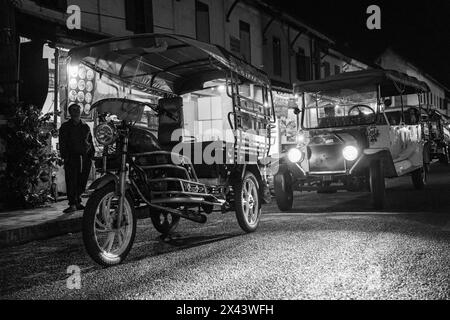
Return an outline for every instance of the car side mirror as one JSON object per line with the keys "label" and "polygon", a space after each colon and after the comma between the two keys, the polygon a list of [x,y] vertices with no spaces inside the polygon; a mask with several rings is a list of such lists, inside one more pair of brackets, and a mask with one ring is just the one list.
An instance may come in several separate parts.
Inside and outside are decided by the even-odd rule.
{"label": "car side mirror", "polygon": [[294,109],[294,113],[295,115],[299,115],[301,112],[301,111],[298,107]]}

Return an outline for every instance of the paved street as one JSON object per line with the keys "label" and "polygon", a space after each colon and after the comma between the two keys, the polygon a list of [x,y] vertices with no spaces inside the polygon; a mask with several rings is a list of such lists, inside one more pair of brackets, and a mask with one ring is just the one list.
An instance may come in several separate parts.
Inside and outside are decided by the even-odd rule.
{"label": "paved street", "polygon": [[[279,213],[275,204],[264,207],[264,215],[258,231],[250,236],[241,232],[233,214],[221,215],[216,213],[204,226],[182,221],[174,237],[163,242],[148,220],[140,220],[136,242],[126,262],[122,265],[107,269],[100,268],[87,257],[79,233],[0,250],[0,298],[27,299],[268,299],[450,299],[450,169],[434,164],[427,191],[414,191],[409,176],[388,182],[388,206],[384,212],[372,212],[368,193],[342,193],[327,195],[313,193],[297,195],[294,210],[289,213]],[[81,290],[68,290],[66,284],[66,270],[72,264],[82,268]]]}

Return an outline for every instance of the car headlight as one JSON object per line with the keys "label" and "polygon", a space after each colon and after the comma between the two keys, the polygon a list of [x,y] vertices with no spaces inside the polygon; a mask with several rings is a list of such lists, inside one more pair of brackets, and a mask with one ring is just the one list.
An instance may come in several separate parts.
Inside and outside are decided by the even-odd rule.
{"label": "car headlight", "polygon": [[288,158],[290,162],[295,163],[297,163],[301,161],[303,156],[303,152],[296,148],[292,148],[294,149],[289,150],[288,154]]}
{"label": "car headlight", "polygon": [[105,123],[98,125],[95,131],[95,137],[99,143],[106,146],[111,144],[114,143],[117,137],[116,131],[114,127],[106,123]]}
{"label": "car headlight", "polygon": [[346,161],[354,161],[358,158],[359,154],[359,152],[357,148],[353,146],[346,146],[343,150],[343,155]]}
{"label": "car headlight", "polygon": [[306,143],[306,139],[307,139],[305,134],[301,133],[302,134],[298,134],[297,137],[297,143],[300,144],[304,144]]}

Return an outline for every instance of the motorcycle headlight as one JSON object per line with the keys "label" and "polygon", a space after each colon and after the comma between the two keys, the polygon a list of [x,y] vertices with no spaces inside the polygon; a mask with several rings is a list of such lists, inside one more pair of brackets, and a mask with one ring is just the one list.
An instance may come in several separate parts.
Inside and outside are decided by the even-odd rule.
{"label": "motorcycle headlight", "polygon": [[301,161],[303,156],[303,152],[296,148],[292,148],[294,149],[289,150],[288,154],[288,158],[290,162],[295,163],[297,163]]}
{"label": "motorcycle headlight", "polygon": [[353,146],[346,146],[343,150],[343,155],[346,161],[354,161],[358,158],[359,154],[359,152],[357,148]]}
{"label": "motorcycle headlight", "polygon": [[115,128],[109,124],[105,123],[104,124],[100,124],[95,130],[95,137],[99,143],[106,146],[111,144],[115,142],[117,135]]}

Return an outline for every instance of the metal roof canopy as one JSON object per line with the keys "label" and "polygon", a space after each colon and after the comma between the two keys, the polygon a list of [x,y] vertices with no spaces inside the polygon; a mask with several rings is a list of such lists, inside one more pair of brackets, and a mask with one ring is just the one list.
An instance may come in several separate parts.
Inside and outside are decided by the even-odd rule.
{"label": "metal roof canopy", "polygon": [[151,92],[162,88],[170,93],[181,94],[191,91],[200,89],[204,82],[225,77],[224,71],[231,70],[243,78],[263,86],[270,86],[270,81],[265,73],[235,56],[220,46],[208,44],[185,36],[165,34],[141,34],[132,36],[112,38],[88,44],[72,49],[69,54],[71,64],[83,63],[102,74],[106,74],[112,78],[141,90]]}
{"label": "metal roof canopy", "polygon": [[294,93],[313,92],[320,92],[355,88],[374,85],[375,86],[380,85],[381,91],[381,96],[384,97],[413,94],[416,93],[429,92],[430,90],[427,84],[415,78],[393,70],[370,69],[361,71],[343,73],[320,80],[304,82],[300,82],[294,85]]}

